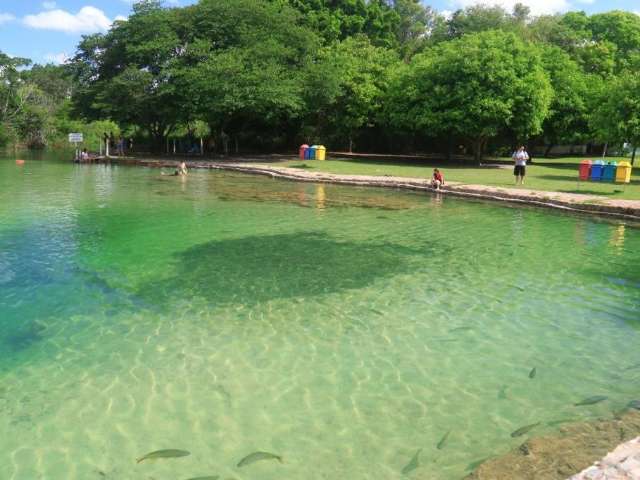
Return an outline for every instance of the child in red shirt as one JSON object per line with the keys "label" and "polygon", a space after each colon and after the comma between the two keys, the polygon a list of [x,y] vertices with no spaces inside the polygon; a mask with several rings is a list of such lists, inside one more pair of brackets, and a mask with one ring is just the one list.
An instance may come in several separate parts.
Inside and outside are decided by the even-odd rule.
{"label": "child in red shirt", "polygon": [[435,168],[431,182],[431,185],[433,189],[439,190],[441,186],[445,184],[443,176],[440,172],[439,169]]}

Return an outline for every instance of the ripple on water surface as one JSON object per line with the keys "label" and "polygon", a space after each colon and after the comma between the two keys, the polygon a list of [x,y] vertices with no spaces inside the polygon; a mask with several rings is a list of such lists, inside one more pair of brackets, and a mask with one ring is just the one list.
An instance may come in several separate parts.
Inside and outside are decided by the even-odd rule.
{"label": "ripple on water surface", "polygon": [[[550,432],[563,420],[604,417],[639,395],[640,231],[633,226],[391,191],[293,183],[229,174],[195,172],[185,181],[162,178],[153,170],[26,163],[19,174],[12,162],[0,162],[0,289],[0,432],[0,479],[182,479],[211,475],[235,479],[460,478],[478,460],[510,450],[526,437],[510,437],[520,427],[542,422],[527,434]],[[183,449],[191,455],[135,463],[142,455],[161,449]],[[241,459],[258,450],[283,457],[237,467]],[[608,400],[579,408],[573,404],[593,395],[606,395]]]}

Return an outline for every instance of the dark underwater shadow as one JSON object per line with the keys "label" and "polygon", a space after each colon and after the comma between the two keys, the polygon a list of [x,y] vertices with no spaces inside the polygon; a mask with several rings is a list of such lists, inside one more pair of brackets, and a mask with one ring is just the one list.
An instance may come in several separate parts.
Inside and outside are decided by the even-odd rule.
{"label": "dark underwater shadow", "polygon": [[[418,256],[429,257],[436,254],[436,245],[428,243],[413,249],[395,244],[346,241],[335,239],[326,234],[303,232],[302,233],[260,236],[214,241],[192,247],[176,255],[176,271],[170,277],[140,285],[137,295],[154,304],[164,304],[176,298],[201,297],[215,304],[235,303],[250,304],[281,298],[316,296],[365,287],[382,278],[389,278],[409,270],[411,261]],[[442,249],[438,249],[438,254],[443,254]]]}

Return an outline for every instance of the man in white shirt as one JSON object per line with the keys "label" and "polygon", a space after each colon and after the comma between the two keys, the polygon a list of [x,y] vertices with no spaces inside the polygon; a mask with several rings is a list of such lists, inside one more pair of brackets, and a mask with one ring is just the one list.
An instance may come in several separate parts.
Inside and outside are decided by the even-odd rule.
{"label": "man in white shirt", "polygon": [[521,146],[513,153],[512,158],[515,163],[514,174],[516,181],[516,185],[520,184],[524,186],[524,179],[526,171],[526,163],[529,158],[524,146]]}

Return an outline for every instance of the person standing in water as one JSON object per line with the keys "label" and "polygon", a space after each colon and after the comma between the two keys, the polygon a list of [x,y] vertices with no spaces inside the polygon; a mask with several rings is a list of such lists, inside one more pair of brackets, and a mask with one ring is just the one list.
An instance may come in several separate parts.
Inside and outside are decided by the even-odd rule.
{"label": "person standing in water", "polygon": [[521,146],[513,153],[512,158],[515,163],[514,169],[514,173],[516,185],[524,185],[524,179],[526,172],[526,163],[529,159],[529,155],[526,151],[524,146]]}

